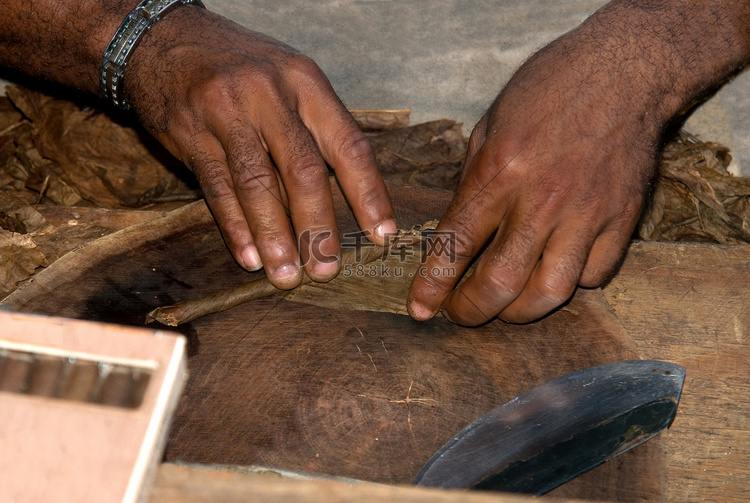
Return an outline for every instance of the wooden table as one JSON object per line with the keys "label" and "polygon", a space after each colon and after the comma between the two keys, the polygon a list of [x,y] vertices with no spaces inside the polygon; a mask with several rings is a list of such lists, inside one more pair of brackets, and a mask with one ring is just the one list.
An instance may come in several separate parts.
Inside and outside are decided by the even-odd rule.
{"label": "wooden table", "polygon": [[677,418],[666,436],[669,465],[668,493],[670,501],[748,501],[750,497],[750,246],[727,246],[646,242],[632,244],[620,273],[603,289],[610,305],[638,347],[642,357],[668,360],[686,366],[687,377]]}
{"label": "wooden table", "polygon": [[[619,273],[602,291],[614,320],[631,340],[640,357],[673,361],[688,368],[685,390],[675,423],[656,446],[665,450],[668,462],[668,497],[670,501],[747,501],[750,490],[750,406],[748,395],[750,380],[750,313],[747,296],[750,279],[750,246],[687,245],[668,243],[633,243]],[[254,475],[228,474],[222,470],[197,471],[192,468],[164,465],[157,480],[152,501],[175,501],[179,494],[187,501],[199,501],[196,495],[242,495],[264,501],[294,501],[316,494],[328,501],[368,499],[364,494],[372,494],[375,501],[422,501],[426,496],[416,489],[398,489],[364,486],[353,488],[339,482],[302,482],[266,478],[258,483]],[[482,501],[484,495],[455,496],[454,501]],[[564,338],[576,337],[569,332]]]}
{"label": "wooden table", "polygon": [[[632,244],[620,272],[603,290],[613,310],[637,345],[641,356],[675,362],[687,367],[687,378],[677,418],[671,428],[663,434],[668,461],[668,497],[671,502],[695,501],[744,502],[750,498],[750,246],[725,246],[638,242]],[[238,495],[262,495],[265,501],[354,501],[362,496],[371,501],[396,502],[443,501],[436,494],[413,489],[390,489],[346,486],[336,482],[311,483],[273,479],[257,480],[257,476],[163,465],[155,486],[152,502],[175,502],[203,486],[230,501]],[[470,503],[484,501],[485,495],[452,495],[446,500]],[[504,497],[485,500],[520,503],[527,498]]]}

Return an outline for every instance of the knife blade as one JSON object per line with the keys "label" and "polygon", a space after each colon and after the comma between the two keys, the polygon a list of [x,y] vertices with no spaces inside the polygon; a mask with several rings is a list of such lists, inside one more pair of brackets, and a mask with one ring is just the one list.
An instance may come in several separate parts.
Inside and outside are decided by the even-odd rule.
{"label": "knife blade", "polygon": [[675,417],[685,377],[685,368],[672,363],[646,360],[611,363],[589,368],[563,376],[530,389],[484,415],[462,430],[450,440],[427,462],[413,481],[414,485],[448,489],[465,488],[541,495],[581,474],[653,437],[671,424]]}

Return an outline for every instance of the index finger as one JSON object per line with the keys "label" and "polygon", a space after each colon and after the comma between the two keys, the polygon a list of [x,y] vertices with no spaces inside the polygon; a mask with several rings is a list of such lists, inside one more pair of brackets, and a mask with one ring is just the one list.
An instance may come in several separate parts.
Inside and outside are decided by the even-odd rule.
{"label": "index finger", "polygon": [[486,149],[482,147],[472,159],[467,159],[466,175],[436,230],[436,239],[449,239],[452,243],[452,249],[447,253],[443,249],[441,254],[434,245],[431,254],[428,242],[427,256],[412,282],[407,301],[407,307],[411,316],[419,321],[429,319],[437,313],[446,297],[453,289],[474,258],[497,229],[504,216],[505,209],[501,205],[505,198],[501,197],[497,182],[498,177],[514,160],[495,153],[488,155]]}

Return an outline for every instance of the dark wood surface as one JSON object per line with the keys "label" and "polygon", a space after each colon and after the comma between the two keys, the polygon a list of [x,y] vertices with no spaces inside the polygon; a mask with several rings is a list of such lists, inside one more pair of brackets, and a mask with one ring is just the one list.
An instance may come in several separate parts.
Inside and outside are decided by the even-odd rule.
{"label": "dark wood surface", "polygon": [[[522,326],[494,322],[478,329],[459,328],[441,318],[419,324],[402,315],[344,309],[269,298],[200,319],[177,329],[188,337],[190,379],[176,416],[166,454],[168,460],[243,465],[258,464],[388,483],[408,483],[427,460],[446,440],[480,415],[526,389],[563,374],[596,364],[639,357],[638,351],[599,290],[581,291],[567,307],[539,322]],[[3,302],[15,310],[138,325],[152,307],[190,298],[252,278],[231,260],[208,213],[202,205],[193,205],[93,242],[77,251],[64,256]],[[557,490],[559,496],[628,501],[665,499],[666,461],[662,445],[657,439]],[[392,189],[403,228],[440,215],[448,199],[447,193],[415,188]],[[341,229],[353,229],[354,223],[340,200]]]}

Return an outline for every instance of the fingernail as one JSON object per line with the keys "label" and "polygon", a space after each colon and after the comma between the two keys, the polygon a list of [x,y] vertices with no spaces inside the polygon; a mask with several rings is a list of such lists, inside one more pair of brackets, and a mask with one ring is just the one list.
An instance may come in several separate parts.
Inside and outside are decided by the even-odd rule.
{"label": "fingernail", "polygon": [[384,240],[386,236],[395,234],[397,231],[397,227],[394,221],[389,219],[382,222],[375,227],[373,231],[375,237]]}
{"label": "fingernail", "polygon": [[413,318],[419,321],[424,321],[428,320],[433,317],[434,314],[433,311],[425,307],[421,304],[415,301],[412,301],[409,306],[409,310],[411,313]]}
{"label": "fingernail", "polygon": [[294,264],[286,264],[276,269],[273,273],[274,278],[280,281],[286,281],[295,278],[299,273],[299,268]]}
{"label": "fingernail", "polygon": [[263,266],[258,253],[256,247],[251,245],[246,247],[241,254],[241,258],[244,264],[245,268],[252,271],[256,271],[262,268]]}
{"label": "fingernail", "polygon": [[313,266],[313,271],[316,276],[325,277],[331,277],[338,273],[340,265],[338,258],[335,259],[335,260],[327,262],[319,262]]}

